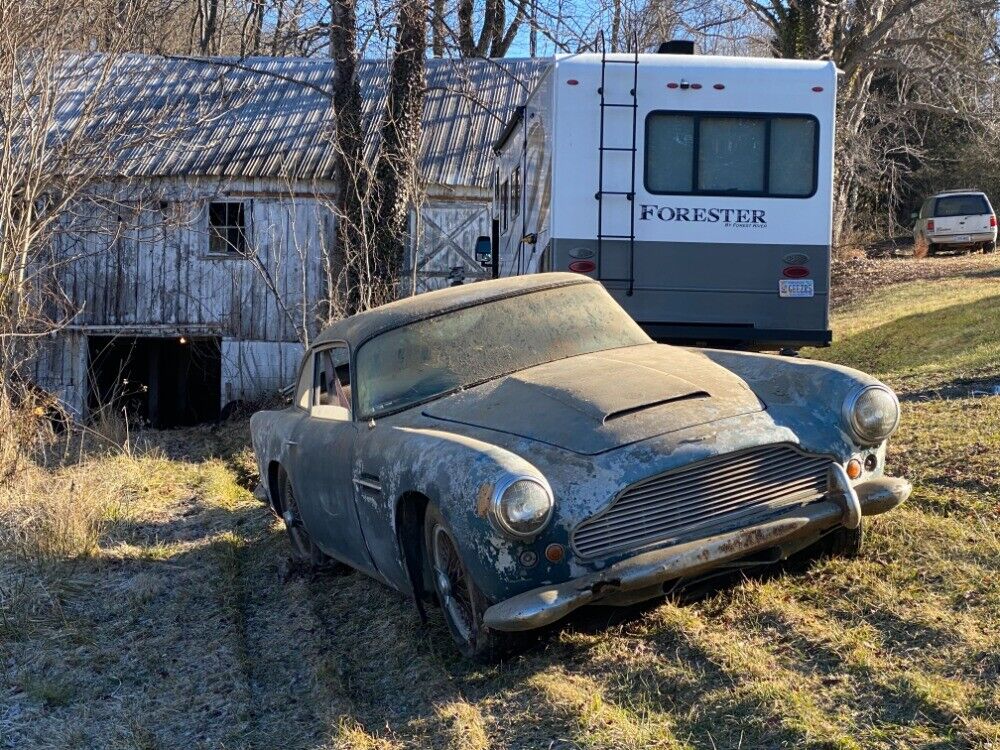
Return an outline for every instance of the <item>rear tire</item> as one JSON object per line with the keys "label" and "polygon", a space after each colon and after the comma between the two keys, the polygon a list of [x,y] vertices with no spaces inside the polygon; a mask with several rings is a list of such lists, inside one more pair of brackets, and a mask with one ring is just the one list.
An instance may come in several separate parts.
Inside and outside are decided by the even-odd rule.
{"label": "rear tire", "polygon": [[463,656],[484,663],[493,663],[512,653],[526,641],[520,635],[490,629],[483,624],[483,616],[490,603],[471,577],[461,557],[453,535],[436,507],[428,504],[424,527],[426,560],[437,597],[450,633]]}
{"label": "rear tire", "polygon": [[315,544],[304,525],[290,479],[285,471],[281,470],[278,479],[281,517],[284,522],[289,539],[293,559],[296,563],[307,566],[312,570],[328,567],[340,566],[346,570],[347,567],[332,560]]}
{"label": "rear tire", "polygon": [[996,240],[991,242],[987,242],[983,244],[982,251],[985,253],[992,253],[996,252],[997,246]]}

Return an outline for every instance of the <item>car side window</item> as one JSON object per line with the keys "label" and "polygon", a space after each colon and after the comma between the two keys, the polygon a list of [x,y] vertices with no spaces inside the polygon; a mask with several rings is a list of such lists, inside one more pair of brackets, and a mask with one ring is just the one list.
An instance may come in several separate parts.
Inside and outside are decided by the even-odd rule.
{"label": "car side window", "polygon": [[312,393],[313,379],[313,357],[311,354],[307,359],[302,369],[296,388],[294,400],[295,405],[307,411],[310,406],[310,397]]}
{"label": "car side window", "polygon": [[313,390],[313,415],[321,418],[345,420],[350,419],[351,399],[351,386],[349,352],[346,346],[336,346],[315,352]]}

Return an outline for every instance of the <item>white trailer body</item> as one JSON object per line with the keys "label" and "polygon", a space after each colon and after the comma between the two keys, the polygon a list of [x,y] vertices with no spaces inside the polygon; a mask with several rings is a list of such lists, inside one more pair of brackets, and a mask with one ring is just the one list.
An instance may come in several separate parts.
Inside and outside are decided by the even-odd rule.
{"label": "white trailer body", "polygon": [[637,321],[657,340],[736,344],[760,348],[827,344],[831,340],[828,320],[836,82],[837,68],[829,62],[666,54],[582,54],[555,57],[495,145],[497,156],[494,215],[499,242],[499,276],[551,270],[575,270],[600,280]]}

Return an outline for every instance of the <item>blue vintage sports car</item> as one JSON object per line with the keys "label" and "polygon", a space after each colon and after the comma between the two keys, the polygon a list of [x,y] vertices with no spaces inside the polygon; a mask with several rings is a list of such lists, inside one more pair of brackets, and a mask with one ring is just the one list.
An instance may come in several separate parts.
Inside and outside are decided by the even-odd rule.
{"label": "blue vintage sports car", "polygon": [[462,652],[487,659],[503,653],[514,633],[544,626],[587,604],[628,604],[662,595],[666,586],[716,570],[778,561],[806,548],[856,555],[862,547],[864,518],[890,510],[909,496],[909,482],[884,476],[886,442],[900,421],[899,403],[890,389],[863,373],[830,364],[761,354],[681,348],[653,343],[598,283],[577,274],[540,274],[465,285],[412,297],[339,321],[321,333],[306,352],[290,407],[254,414],[250,430],[262,480],[260,492],[287,527],[295,556],[312,564],[335,563],[354,567],[422,602],[436,599]]}

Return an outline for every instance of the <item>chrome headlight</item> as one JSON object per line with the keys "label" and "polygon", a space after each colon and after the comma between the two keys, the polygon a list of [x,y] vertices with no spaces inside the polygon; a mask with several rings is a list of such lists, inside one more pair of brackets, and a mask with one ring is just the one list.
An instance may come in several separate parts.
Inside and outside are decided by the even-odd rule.
{"label": "chrome headlight", "polygon": [[496,484],[493,496],[492,509],[493,519],[501,531],[511,536],[522,539],[534,537],[545,527],[551,518],[553,507],[553,497],[550,489],[544,481],[532,476],[505,476]]}
{"label": "chrome headlight", "polygon": [[843,410],[843,417],[849,430],[859,443],[868,445],[880,443],[886,439],[897,429],[900,419],[900,409],[897,397],[891,390],[882,385],[868,385],[856,389],[849,394],[844,403]]}

